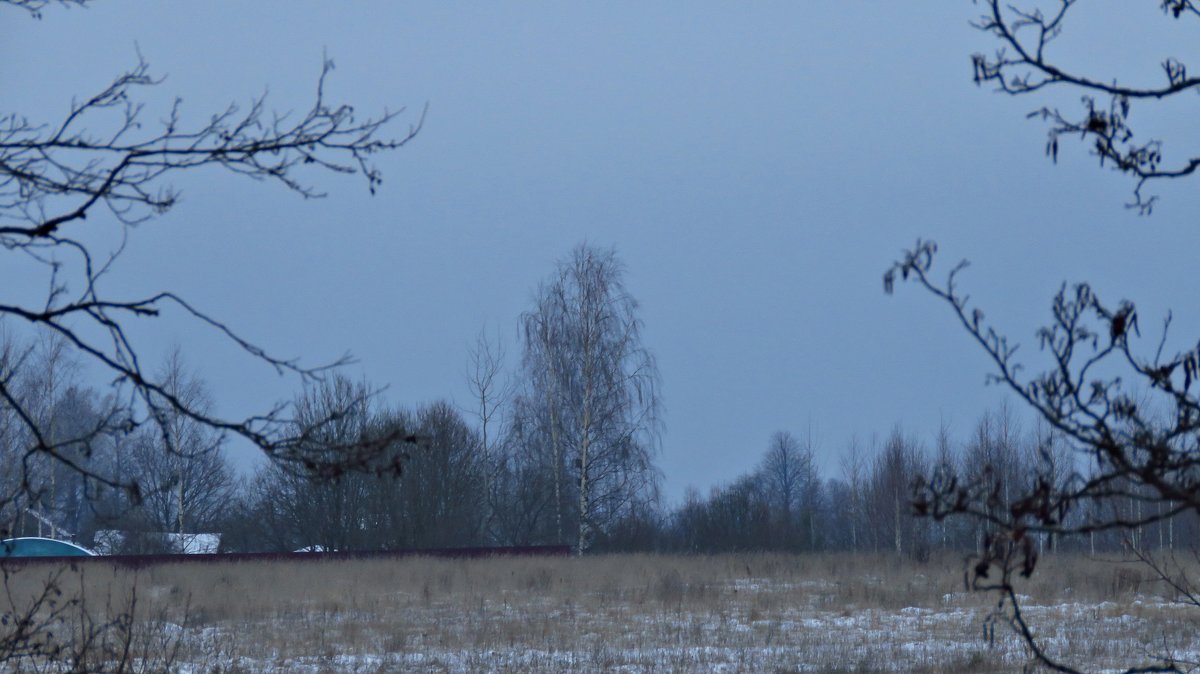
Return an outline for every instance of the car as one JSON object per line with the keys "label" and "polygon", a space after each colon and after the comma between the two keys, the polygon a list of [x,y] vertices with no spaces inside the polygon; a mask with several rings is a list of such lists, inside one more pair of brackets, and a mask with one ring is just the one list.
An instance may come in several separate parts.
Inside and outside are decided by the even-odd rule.
{"label": "car", "polygon": [[85,557],[96,556],[96,553],[74,544],[64,541],[54,539],[38,537],[20,537],[7,539],[0,541],[0,558],[13,557]]}

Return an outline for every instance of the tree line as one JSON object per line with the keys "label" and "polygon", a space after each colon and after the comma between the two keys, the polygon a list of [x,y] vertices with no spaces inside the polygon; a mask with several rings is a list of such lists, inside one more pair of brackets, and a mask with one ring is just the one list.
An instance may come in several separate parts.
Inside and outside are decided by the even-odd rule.
{"label": "tree line", "polygon": [[[89,431],[110,425],[122,402],[85,383],[79,359],[65,340],[49,336],[28,342],[13,334],[0,334],[0,374],[21,405],[0,404],[0,459],[4,465],[1,521],[11,522],[11,535],[47,535],[95,545],[97,532],[122,531],[115,553],[170,551],[169,534],[220,533],[226,551],[372,550],[554,544],[571,546],[577,551],[653,550],[698,553],[754,550],[875,552],[922,558],[935,549],[974,550],[992,533],[988,513],[1008,513],[1040,483],[1065,491],[1090,477],[1063,435],[1044,424],[1024,429],[1008,405],[982,414],[965,438],[955,439],[945,426],[927,443],[897,427],[882,439],[851,439],[842,446],[834,473],[822,472],[814,437],[781,430],[769,435],[755,469],[704,494],[692,487],[681,503],[667,506],[660,496],[662,476],[654,461],[659,444],[660,380],[652,355],[643,343],[637,302],[624,286],[624,269],[614,250],[581,244],[541,283],[521,321],[521,357],[509,373],[501,342],[482,333],[467,355],[468,406],[442,400],[415,407],[386,407],[371,384],[334,373],[304,388],[290,404],[294,452],[312,463],[267,462],[252,475],[240,477],[226,459],[227,435],[168,406],[151,408],[155,423],[131,423],[103,435]],[[1068,548],[1096,551],[1129,544],[1139,549],[1173,549],[1200,531],[1194,514],[1156,519],[1146,509],[1169,509],[1171,504],[1137,497],[1135,485],[1115,496],[1063,514],[1063,524],[1085,530],[1088,519],[1120,518],[1146,523],[1127,531],[1099,530],[1067,537],[1038,533],[1040,551]],[[914,485],[970,484],[982,518],[915,518]],[[213,404],[208,387],[176,348],[163,360],[154,376],[189,409],[209,410]],[[360,469],[330,477],[318,468],[339,463],[346,448],[367,446],[371,438],[384,438]],[[23,455],[30,426],[15,415],[30,413],[60,453]]]}
{"label": "tree line", "polygon": [[[773,436],[756,468],[728,484],[713,488],[706,498],[691,489],[683,505],[656,521],[654,546],[660,549],[704,553],[748,550],[873,552],[923,559],[936,550],[975,552],[1001,528],[986,518],[926,518],[913,494],[930,483],[974,485],[969,497],[991,511],[997,521],[1022,504],[1036,485],[1050,483],[1065,491],[1087,483],[1097,468],[1080,463],[1064,437],[1041,422],[1025,429],[1007,403],[981,414],[964,438],[955,439],[944,425],[928,443],[896,426],[882,441],[850,439],[839,452],[836,473],[823,476],[816,463],[813,442],[782,431]],[[1040,554],[1066,549],[1093,553],[1130,547],[1140,551],[1188,549],[1200,529],[1200,517],[1188,512],[1123,530],[1112,529],[1070,534],[1031,533]],[[1122,496],[1095,501],[1087,507],[1062,512],[1063,525],[1086,529],[1088,523],[1113,519],[1143,522],[1156,512],[1166,515],[1171,505],[1154,500],[1148,491],[1129,484]]]}
{"label": "tree line", "polygon": [[[581,244],[538,287],[533,306],[522,316],[523,352],[518,373],[506,374],[498,345],[483,338],[472,354],[471,388],[479,400],[473,424],[456,405],[443,400],[416,408],[386,408],[372,385],[335,374],[312,378],[289,405],[283,444],[272,445],[289,460],[272,460],[249,479],[238,479],[222,453],[232,433],[209,421],[213,402],[202,377],[188,369],[180,351],[173,352],[153,375],[162,390],[151,391],[142,417],[132,415],[118,393],[86,385],[79,351],[68,337],[45,332],[30,341],[13,332],[0,334],[0,379],[7,395],[0,400],[0,459],[6,467],[0,517],[7,534],[70,537],[89,545],[98,531],[115,529],[140,535],[123,537],[127,553],[168,546],[166,534],[222,532],[228,549],[375,549],[547,543],[570,545],[582,553],[618,521],[656,501],[661,478],[653,462],[659,439],[658,370],[641,339],[637,303],[624,287],[624,269],[615,252]],[[53,452],[29,452],[30,446],[55,448]],[[283,414],[272,412],[271,423],[279,424]]]}

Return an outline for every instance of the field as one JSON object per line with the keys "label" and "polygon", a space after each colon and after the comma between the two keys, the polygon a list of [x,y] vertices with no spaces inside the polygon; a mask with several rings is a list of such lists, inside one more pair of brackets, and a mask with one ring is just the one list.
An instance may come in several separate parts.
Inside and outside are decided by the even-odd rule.
{"label": "field", "polygon": [[[135,617],[128,642],[136,660],[172,660],[183,673],[363,672],[1019,672],[1030,661],[1006,625],[996,625],[992,638],[985,638],[985,621],[995,597],[963,592],[961,558],[950,556],[921,564],[884,557],[824,555],[734,555],[710,557],[615,555],[581,558],[404,559],[396,561],[246,562],[234,564],[170,564],[129,572],[91,563],[58,578],[65,596],[85,599],[64,613],[64,625],[77,634],[131,608]],[[1061,555],[1047,558],[1029,585],[1022,588],[1027,616],[1048,649],[1087,671],[1105,671],[1147,652],[1170,652],[1192,660],[1200,650],[1196,611],[1177,604],[1140,566]],[[29,601],[52,573],[46,567],[28,567],[9,574],[6,611]]]}

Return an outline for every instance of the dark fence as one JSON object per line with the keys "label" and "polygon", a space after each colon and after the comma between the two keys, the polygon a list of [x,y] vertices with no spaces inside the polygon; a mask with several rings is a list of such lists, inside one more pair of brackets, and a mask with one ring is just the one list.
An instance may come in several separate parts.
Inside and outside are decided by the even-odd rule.
{"label": "dark fence", "polygon": [[356,560],[382,560],[424,557],[455,559],[474,559],[496,557],[566,557],[572,553],[569,545],[555,546],[524,546],[424,549],[382,551],[290,552],[191,554],[105,555],[86,557],[9,557],[0,559],[0,565],[9,568],[34,565],[56,564],[99,564],[134,569],[158,565],[188,563],[227,563],[284,561],[291,562],[330,562]]}

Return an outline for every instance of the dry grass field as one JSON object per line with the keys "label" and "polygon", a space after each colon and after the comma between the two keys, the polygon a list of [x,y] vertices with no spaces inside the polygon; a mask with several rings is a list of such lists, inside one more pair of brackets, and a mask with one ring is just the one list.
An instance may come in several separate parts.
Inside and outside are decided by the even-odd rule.
{"label": "dry grass field", "polygon": [[[581,558],[406,559],[394,561],[306,562],[245,562],[233,564],[169,564],[134,572],[90,564],[61,578],[66,597],[83,591],[86,612],[97,622],[134,604],[134,645],[139,657],[169,653],[182,673],[369,672],[1020,672],[1029,660],[1016,638],[1000,625],[990,641],[984,638],[984,620],[995,598],[963,592],[961,558],[949,557],[919,564],[886,557],[753,555],[697,556],[612,555]],[[1136,565],[1066,556],[1047,558],[1029,586],[1021,588],[1030,622],[1050,651],[1089,671],[1104,671],[1146,652],[1171,652],[1194,659],[1200,648],[1198,619]],[[51,571],[30,566],[9,576],[6,610],[27,600]]]}

